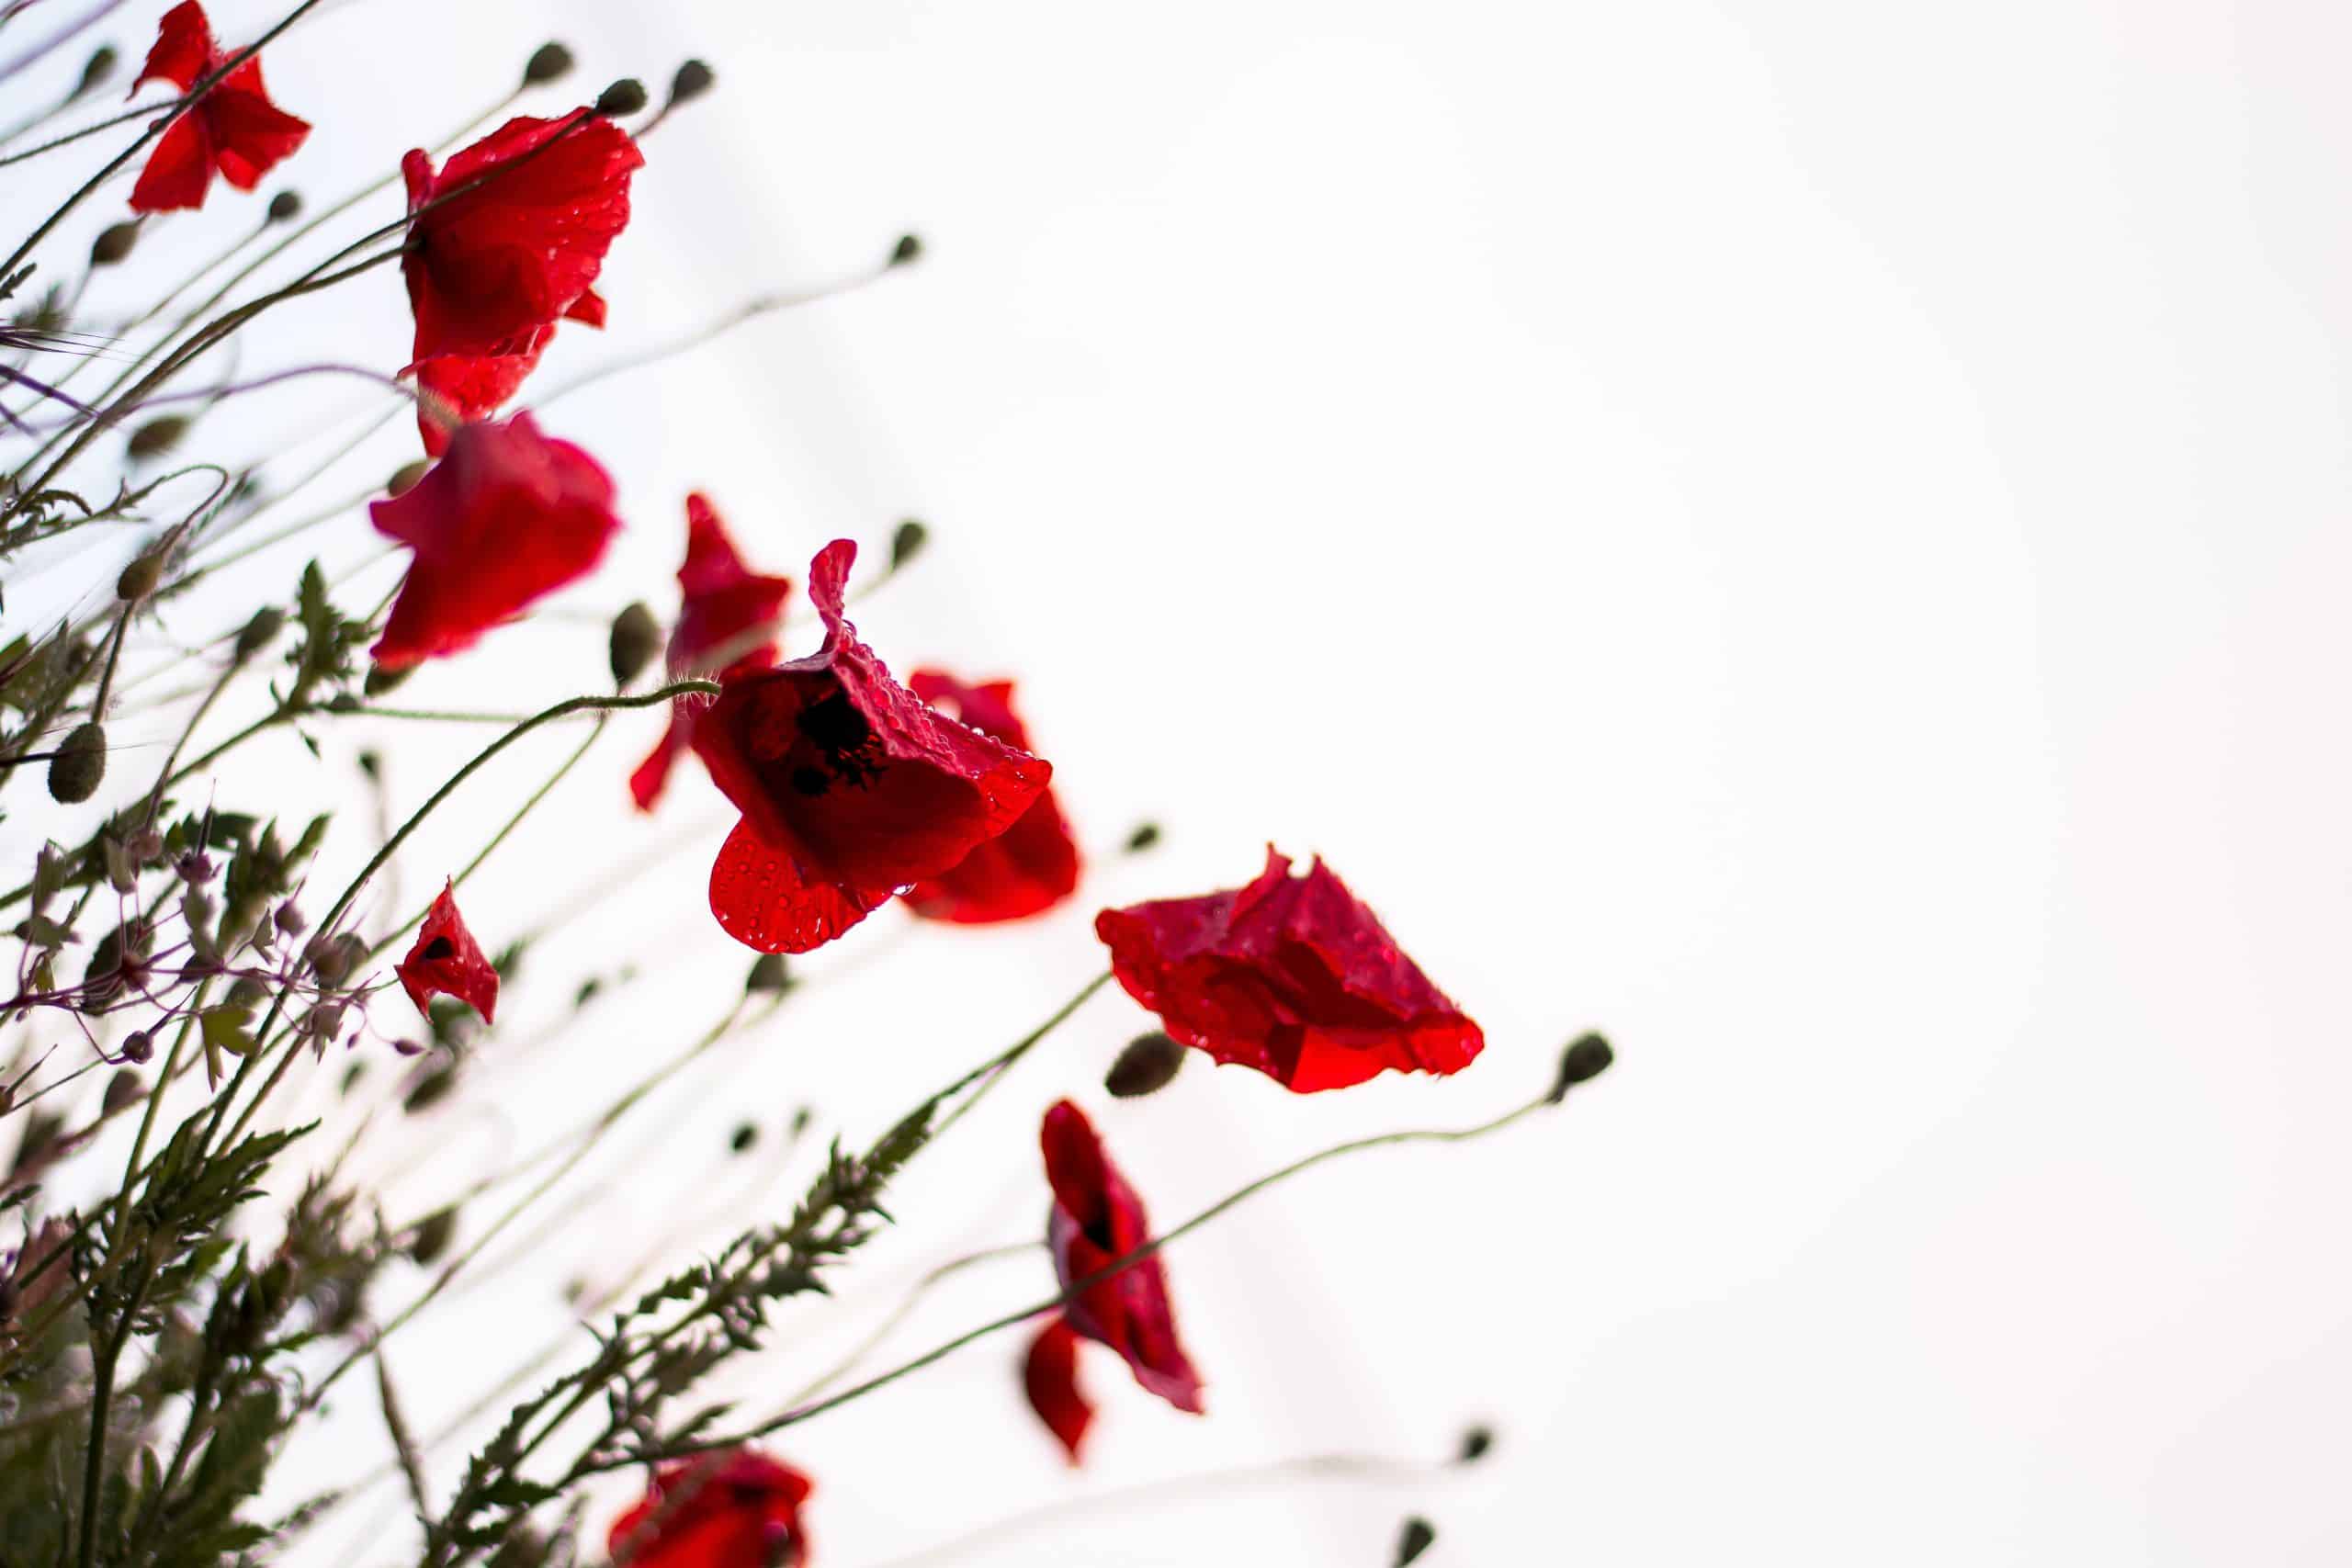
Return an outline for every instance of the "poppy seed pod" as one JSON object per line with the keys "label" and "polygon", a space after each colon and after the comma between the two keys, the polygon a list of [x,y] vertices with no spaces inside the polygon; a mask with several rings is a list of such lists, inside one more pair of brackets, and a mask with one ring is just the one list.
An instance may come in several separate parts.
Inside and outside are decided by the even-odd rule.
{"label": "poppy seed pod", "polygon": [[133,461],[144,461],[166,455],[179,445],[188,427],[189,420],[182,415],[164,415],[142,423],[131,433],[127,443],[127,453]]}
{"label": "poppy seed pod", "polygon": [[112,74],[119,60],[118,52],[112,45],[101,45],[89,58],[72,95],[72,99],[79,99],[105,83]]}
{"label": "poppy seed pod", "polygon": [[106,773],[107,739],[103,725],[88,721],[70,732],[51,758],[46,779],[51,798],[62,804],[77,804],[87,800],[96,793]]}
{"label": "poppy seed pod", "polygon": [[707,63],[698,59],[689,59],[679,66],[673,77],[670,91],[670,102],[673,107],[686,103],[706,94],[715,85],[715,73]]}
{"label": "poppy seed pod", "polygon": [[1613,1063],[1613,1050],[1604,1037],[1589,1032],[1572,1043],[1563,1054],[1558,1075],[1548,1100],[1555,1104],[1562,1100],[1571,1088],[1597,1077]]}
{"label": "poppy seed pod", "polygon": [[272,224],[284,223],[299,217],[303,208],[303,200],[298,192],[291,189],[277,191],[266,208],[266,221]]}
{"label": "poppy seed pod", "polygon": [[560,41],[549,41],[535,51],[526,62],[523,74],[523,81],[526,85],[542,85],[560,80],[573,69],[574,58],[569,48]]}
{"label": "poppy seed pod", "polygon": [[133,559],[119,574],[116,589],[118,599],[127,603],[134,603],[147,597],[158,587],[164,566],[164,557],[161,551],[151,551]]}
{"label": "poppy seed pod", "polygon": [[641,82],[634,78],[623,78],[613,83],[599,96],[594,104],[595,113],[608,117],[624,117],[642,111],[649,100],[649,96]]}
{"label": "poppy seed pod", "polygon": [[894,570],[905,566],[919,557],[928,543],[927,526],[919,520],[910,518],[900,522],[893,532],[890,551],[890,565]]}
{"label": "poppy seed pod", "polygon": [[93,243],[89,261],[94,267],[119,265],[130,254],[140,232],[140,223],[136,219],[115,223],[103,230]]}
{"label": "poppy seed pod", "polygon": [[1116,1099],[1139,1098],[1152,1094],[1172,1081],[1183,1065],[1185,1050],[1164,1032],[1156,1031],[1139,1035],[1123,1049],[1104,1077],[1104,1089]]}
{"label": "poppy seed pod", "polygon": [[609,667],[616,686],[626,687],[640,674],[657,653],[662,642],[662,629],[650,608],[641,601],[629,604],[612,622],[608,642]]}
{"label": "poppy seed pod", "polygon": [[285,611],[276,606],[265,606],[254,615],[238,635],[233,649],[232,660],[241,665],[267,648],[282,630],[286,618]]}

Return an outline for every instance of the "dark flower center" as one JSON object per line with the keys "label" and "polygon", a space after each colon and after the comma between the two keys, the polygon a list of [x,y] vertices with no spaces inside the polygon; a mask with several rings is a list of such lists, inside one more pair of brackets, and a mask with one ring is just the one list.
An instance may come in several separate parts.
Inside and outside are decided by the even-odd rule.
{"label": "dark flower center", "polygon": [[801,795],[822,795],[835,779],[862,789],[880,773],[880,761],[872,755],[874,736],[869,723],[843,691],[837,690],[818,702],[804,707],[794,716],[795,728],[817,751],[816,761],[795,767],[787,777],[791,787]]}
{"label": "dark flower center", "polygon": [[447,936],[437,936],[426,944],[421,955],[423,961],[435,962],[449,958],[455,955],[457,950],[453,942]]}

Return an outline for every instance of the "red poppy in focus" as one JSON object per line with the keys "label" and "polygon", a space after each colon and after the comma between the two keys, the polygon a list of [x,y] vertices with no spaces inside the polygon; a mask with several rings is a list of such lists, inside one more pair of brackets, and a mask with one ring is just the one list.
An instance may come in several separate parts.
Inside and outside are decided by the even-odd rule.
{"label": "red poppy in focus", "polygon": [[453,885],[447,885],[429,910],[409,953],[394,969],[404,989],[420,1012],[428,1012],[429,998],[435,994],[453,996],[470,1006],[487,1022],[493,1022],[500,976],[469,931],[454,899]]}
{"label": "red poppy in focus", "polygon": [[1011,826],[1047,785],[1051,764],[935,713],[894,680],[843,615],[843,592],[856,547],[835,540],[812,561],[808,592],[828,630],[818,653],[768,669],[726,675],[722,692],[693,719],[692,744],[718,788],[744,813],[712,868],[709,901],[717,919],[737,940],[762,952],[803,953],[838,936],[906,886],[945,871]]}
{"label": "red poppy in focus", "polygon": [[[401,162],[412,218],[402,267],[416,324],[410,372],[462,423],[489,414],[512,397],[535,366],[560,319],[602,327],[606,307],[593,288],[610,245],[629,220],[629,182],[644,161],[630,135],[606,118],[517,118],[451,157],[437,174],[424,150],[411,151]],[[442,422],[422,409],[418,423],[428,453],[437,454],[447,438]]]}
{"label": "red poppy in focus", "polygon": [[605,471],[576,445],[546,437],[526,412],[502,423],[472,423],[458,429],[441,459],[403,494],[372,503],[370,518],[378,531],[413,548],[413,561],[372,658],[383,669],[399,669],[462,650],[539,597],[589,572],[599,560],[619,523],[612,509],[614,488]]}
{"label": "red poppy in focus", "polygon": [[[918,916],[957,923],[978,924],[1014,920],[1041,912],[1072,894],[1080,874],[1079,851],[1050,788],[1000,836],[978,846],[957,865],[916,886],[904,896]],[[938,671],[918,670],[908,682],[916,695],[946,716],[1021,750],[1030,750],[1026,730],[1011,705],[1012,684],[1005,680],[967,685]]]}
{"label": "red poppy in focus", "polygon": [[[1064,1292],[1150,1241],[1150,1227],[1141,1201],[1109,1160],[1092,1126],[1076,1105],[1065,1099],[1047,1110],[1040,1138],[1053,1199],[1048,1219],[1048,1242]],[[1160,1259],[1154,1254],[1091,1287],[1064,1305],[1061,1322],[1073,1334],[1108,1346],[1125,1359],[1139,1385],[1187,1413],[1203,1414],[1202,1382],[1178,1339]],[[1092,1414],[1075,1386],[1075,1345],[1066,1359],[1050,1328],[1032,1348],[1024,1378],[1032,1404],[1076,1462],[1079,1441]]]}
{"label": "red poppy in focus", "polygon": [[808,1562],[808,1539],[798,1513],[813,1488],[807,1477],[754,1449],[744,1448],[672,1461],[658,1467],[645,1497],[616,1519],[608,1534],[607,1551],[616,1568],[800,1568]]}
{"label": "red poppy in focus", "polygon": [[1062,1447],[1073,1467],[1080,1462],[1082,1440],[1094,1417],[1094,1407],[1076,1383],[1079,1337],[1064,1317],[1055,1316],[1033,1341],[1024,1357],[1023,1371],[1023,1389],[1031,1406]]}
{"label": "red poppy in focus", "polygon": [[1135,999],[1159,1015],[1170,1036],[1223,1061],[1255,1067],[1298,1093],[1347,1087],[1388,1069],[1451,1074],[1468,1065],[1484,1047],[1481,1029],[1433,986],[1363,904],[1318,859],[1305,877],[1292,878],[1289,861],[1270,848],[1265,871],[1245,888],[1197,897],[1148,902],[1098,914],[1096,933],[1111,949],[1114,975]]}
{"label": "red poppy in focus", "polygon": [[[239,190],[251,191],[268,170],[298,150],[311,131],[309,123],[281,110],[269,101],[258,53],[249,56],[175,118],[156,143],[129,198],[132,210],[142,213],[201,208],[216,173]],[[204,77],[224,66],[233,52],[216,46],[207,16],[198,0],[186,0],[163,16],[157,39],[130,91],[133,96],[149,81],[163,80],[187,94]]]}
{"label": "red poppy in focus", "polygon": [[[688,539],[684,559],[676,576],[683,591],[682,607],[668,645],[668,667],[673,677],[715,669],[732,674],[771,668],[780,656],[775,629],[792,585],[788,578],[757,575],[743,562],[707,496],[695,492],[687,499]],[[650,811],[658,801],[675,760],[690,744],[697,705],[673,705],[669,727],[658,747],[630,776],[630,792],[639,810]]]}

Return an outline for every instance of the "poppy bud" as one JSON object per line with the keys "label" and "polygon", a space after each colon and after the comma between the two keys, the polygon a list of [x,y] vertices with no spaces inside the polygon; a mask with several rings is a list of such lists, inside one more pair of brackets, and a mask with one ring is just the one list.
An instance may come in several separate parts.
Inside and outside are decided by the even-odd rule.
{"label": "poppy bud", "polygon": [[921,259],[923,253],[923,246],[920,237],[910,232],[901,235],[894,246],[888,260],[888,265],[894,268],[910,265]]}
{"label": "poppy bud", "polygon": [[118,1071],[108,1081],[103,1096],[102,1113],[110,1117],[141,1099],[144,1091],[141,1076],[132,1068],[125,1067]]}
{"label": "poppy bud", "polygon": [[455,1234],[456,1209],[445,1207],[427,1215],[416,1224],[405,1249],[413,1261],[422,1266],[429,1266],[446,1252]]}
{"label": "poppy bud", "polygon": [[1477,1461],[1492,1450],[1495,1436],[1490,1428],[1482,1425],[1470,1427],[1464,1433],[1456,1458],[1456,1463],[1468,1464]]}
{"label": "poppy bud", "polygon": [[275,606],[266,606],[256,612],[238,635],[232,655],[233,661],[242,664],[267,648],[282,629],[286,617],[284,610]]}
{"label": "poppy bud", "polygon": [[559,80],[572,71],[574,60],[571,51],[562,42],[551,41],[543,45],[529,57],[523,74],[523,81],[526,85],[541,85]]}
{"label": "poppy bud", "polygon": [[788,972],[783,954],[763,954],[753,963],[746,982],[746,991],[752,993],[767,992],[781,993],[790,989],[794,982]]}
{"label": "poppy bud", "polygon": [[739,1154],[748,1151],[757,1142],[758,1131],[756,1123],[746,1122],[738,1125],[730,1135],[729,1142],[730,1151]]}
{"label": "poppy bud", "polygon": [[150,595],[159,583],[164,563],[163,551],[151,551],[137,558],[126,565],[119,575],[116,589],[118,599],[127,603],[134,603]]}
{"label": "poppy bud", "polygon": [[48,789],[53,799],[62,804],[76,804],[91,798],[103,780],[106,768],[106,733],[102,725],[89,721],[71,731],[51,759],[47,775]]}
{"label": "poppy bud", "polygon": [[127,443],[127,454],[135,461],[144,461],[166,455],[177,446],[186,434],[190,421],[184,415],[165,415],[147,422],[132,432]]}
{"label": "poppy bud", "polygon": [[1148,821],[1139,825],[1132,831],[1125,844],[1126,852],[1136,853],[1148,850],[1157,844],[1161,836],[1161,829],[1156,822]]}
{"label": "poppy bud", "polygon": [[142,1030],[127,1036],[119,1049],[121,1058],[135,1064],[145,1064],[153,1056],[153,1043],[152,1036]]}
{"label": "poppy bud", "polygon": [[266,209],[266,223],[275,224],[289,221],[299,217],[303,209],[303,200],[298,191],[285,188],[274,194]]}
{"label": "poppy bud", "polygon": [[708,64],[697,59],[690,59],[679,66],[673,77],[670,91],[670,102],[673,107],[689,102],[706,94],[715,83],[715,73]]}
{"label": "poppy bud", "polygon": [[363,690],[366,695],[372,697],[387,694],[396,689],[407,680],[413,671],[413,666],[403,666],[397,668],[387,668],[381,665],[371,665],[363,682]]}
{"label": "poppy bud", "polygon": [[1156,1092],[1172,1080],[1183,1065],[1185,1050],[1164,1032],[1154,1031],[1137,1036],[1124,1048],[1104,1077],[1104,1089],[1116,1099],[1139,1098]]}
{"label": "poppy bud", "polygon": [[608,117],[624,117],[637,113],[645,108],[650,97],[642,83],[634,78],[623,78],[613,83],[598,97],[594,106],[595,113]]}
{"label": "poppy bud", "polygon": [[404,465],[391,475],[385,487],[387,497],[396,498],[412,489],[431,468],[431,460],[420,458]]}
{"label": "poppy bud", "polygon": [[118,222],[103,230],[93,243],[90,258],[92,267],[117,265],[130,254],[140,231],[140,222],[134,220]]}
{"label": "poppy bud", "polygon": [[616,616],[610,629],[608,653],[611,672],[617,686],[627,687],[643,671],[658,650],[662,640],[661,626],[650,608],[641,602],[632,603]]}
{"label": "poppy bud", "polygon": [[1396,1568],[1407,1568],[1425,1553],[1437,1538],[1435,1529],[1427,1519],[1413,1516],[1405,1521],[1399,1539],[1394,1562]]}
{"label": "poppy bud", "polygon": [[927,544],[928,535],[926,526],[918,520],[910,518],[899,523],[892,535],[890,565],[894,570],[910,563],[921,554]]}
{"label": "poppy bud", "polygon": [[1613,1060],[1613,1050],[1601,1035],[1589,1032],[1574,1041],[1564,1053],[1555,1084],[1548,1097],[1551,1103],[1559,1103],[1573,1086],[1588,1081],[1607,1069]]}
{"label": "poppy bud", "polygon": [[101,45],[89,58],[69,100],[81,98],[107,81],[112,74],[118,61],[118,52],[112,45]]}

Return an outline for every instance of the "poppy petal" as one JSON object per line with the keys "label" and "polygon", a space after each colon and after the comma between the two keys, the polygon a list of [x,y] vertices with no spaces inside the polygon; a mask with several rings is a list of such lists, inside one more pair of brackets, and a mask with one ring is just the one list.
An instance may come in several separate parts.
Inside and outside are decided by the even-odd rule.
{"label": "poppy petal", "polygon": [[1024,1392],[1033,1410],[1062,1446],[1072,1467],[1080,1464],[1082,1441],[1096,1412],[1079,1386],[1076,1374],[1080,1337],[1062,1317],[1056,1316],[1031,1343],[1023,1358],[1023,1377]]}
{"label": "poppy petal", "polygon": [[447,885],[429,910],[409,953],[394,969],[404,989],[421,1013],[427,1012],[431,995],[451,995],[471,1006],[486,1022],[493,1021],[500,977],[467,928],[455,902],[453,885]]}

